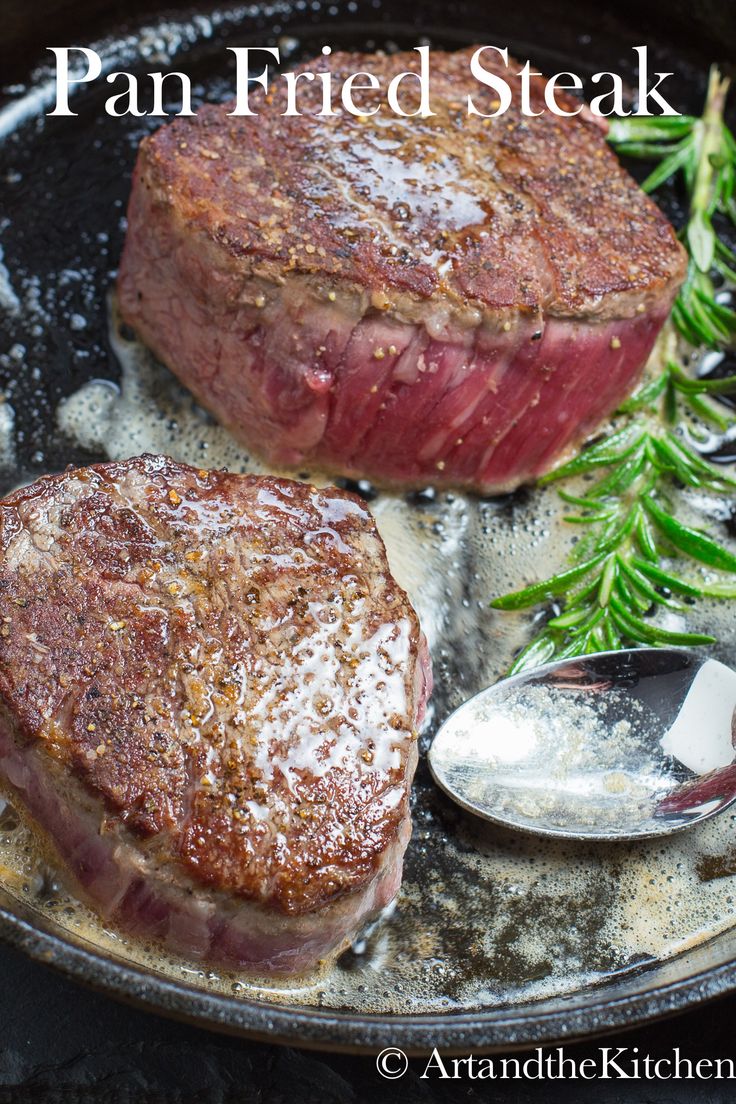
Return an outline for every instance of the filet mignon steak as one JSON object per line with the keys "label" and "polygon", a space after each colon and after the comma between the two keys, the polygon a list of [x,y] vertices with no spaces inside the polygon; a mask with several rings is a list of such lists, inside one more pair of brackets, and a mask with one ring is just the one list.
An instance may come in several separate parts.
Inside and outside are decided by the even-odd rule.
{"label": "filet mignon steak", "polygon": [[282,480],[197,470],[165,458],[148,456],[44,477],[0,503],[0,770],[50,840],[85,897],[111,922],[193,958],[269,972],[301,972],[339,946],[397,893],[410,830],[409,789],[416,762],[416,732],[431,684],[426,646],[410,603],[390,575],[382,542],[364,505],[349,493]]}
{"label": "filet mignon steak", "polygon": [[[330,471],[396,485],[449,484],[489,492],[509,489],[548,470],[562,454],[586,437],[635,385],[684,275],[685,255],[666,219],[619,164],[592,116],[557,117],[545,109],[542,78],[532,80],[531,117],[522,115],[516,65],[496,68],[515,93],[512,108],[494,119],[467,115],[467,96],[485,114],[499,106],[492,91],[470,76],[471,50],[431,54],[431,117],[402,118],[381,108],[381,91],[355,93],[366,115],[317,116],[323,102],[319,81],[301,82],[300,115],[286,117],[283,84],[250,98],[258,117],[230,117],[231,105],[205,105],[195,117],[180,117],[142,142],[134,177],[118,290],[123,315],[146,343],[217,417],[254,450],[276,465],[314,464]],[[419,68],[415,52],[387,55],[336,54],[304,65],[314,73],[329,67],[336,82],[357,71],[370,70],[385,87],[394,75]],[[419,106],[415,81],[401,92],[404,111]],[[557,100],[570,111],[580,104],[562,93]]]}

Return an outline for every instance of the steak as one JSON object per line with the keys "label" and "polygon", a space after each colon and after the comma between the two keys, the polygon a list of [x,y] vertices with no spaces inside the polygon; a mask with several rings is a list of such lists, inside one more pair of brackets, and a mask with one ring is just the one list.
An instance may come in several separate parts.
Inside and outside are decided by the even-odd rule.
{"label": "steak", "polygon": [[198,470],[162,457],[148,456],[47,476],[0,502],[0,771],[50,841],[82,896],[109,922],[192,958],[264,972],[301,972],[334,950],[397,895],[410,830],[409,789],[417,758],[416,732],[431,684],[428,655],[414,611],[389,572],[383,545],[363,502],[345,492],[281,480]]}
{"label": "steak", "polygon": [[[531,118],[521,114],[515,66],[494,68],[513,87],[513,107],[495,119],[467,115],[466,97],[484,114],[498,106],[494,92],[470,76],[471,50],[432,54],[430,118],[402,118],[379,110],[381,91],[356,92],[365,115],[318,116],[323,97],[318,81],[300,84],[300,116],[284,117],[285,93],[281,83],[250,98],[257,117],[229,117],[232,105],[207,105],[194,117],[180,117],[142,142],[134,175],[118,288],[122,315],[151,349],[234,434],[273,465],[305,466],[393,485],[457,485],[485,492],[508,490],[543,473],[595,429],[635,385],[685,273],[685,255],[666,219],[619,164],[590,113],[561,118],[545,110],[542,78],[532,79]],[[389,55],[337,54],[304,65],[312,72],[330,69],[335,80],[369,69],[382,82],[419,66],[414,52]],[[401,92],[404,111],[419,106],[415,81]],[[560,93],[560,105],[571,111],[580,103]]]}

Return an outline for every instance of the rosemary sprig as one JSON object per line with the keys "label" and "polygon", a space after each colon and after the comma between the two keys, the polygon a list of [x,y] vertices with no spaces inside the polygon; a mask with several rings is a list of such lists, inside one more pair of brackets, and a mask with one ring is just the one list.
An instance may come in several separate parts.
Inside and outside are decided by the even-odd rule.
{"label": "rosemary sprig", "polygon": [[678,485],[713,493],[734,493],[736,478],[708,462],[692,447],[678,422],[687,409],[720,429],[723,418],[709,396],[736,390],[736,376],[716,380],[692,379],[671,360],[659,376],[642,386],[624,405],[625,424],[543,479],[542,484],[595,474],[594,480],[580,493],[560,489],[562,500],[576,509],[564,518],[583,531],[571,555],[572,566],[551,578],[491,602],[498,610],[517,610],[555,602],[554,614],[516,660],[511,672],[552,659],[636,645],[697,645],[715,642],[710,635],[668,630],[650,617],[658,608],[686,612],[686,602],[702,596],[736,597],[736,583],[700,584],[662,566],[663,557],[688,558],[719,572],[736,573],[736,554],[704,532],[690,527],[675,516],[673,491]]}
{"label": "rosemary sprig", "polygon": [[613,119],[609,129],[609,140],[620,154],[660,162],[640,186],[649,193],[678,173],[682,173],[689,198],[688,217],[681,236],[689,255],[688,273],[673,308],[672,318],[679,331],[690,344],[716,348],[736,336],[736,312],[718,301],[712,278],[714,270],[726,279],[736,282],[736,253],[717,233],[712,220],[721,217],[736,226],[736,142],[723,117],[730,80],[722,77],[717,67],[711,66],[706,103],[702,117],[683,116],[631,117]]}
{"label": "rosemary sprig", "polygon": [[[666,561],[695,561],[714,571],[736,575],[736,555],[704,531],[690,527],[676,516],[678,489],[685,487],[716,494],[734,493],[736,478],[708,462],[694,446],[684,423],[693,416],[721,433],[736,427],[736,418],[713,398],[736,391],[736,376],[720,379],[694,378],[670,359],[660,373],[646,382],[623,404],[608,433],[540,481],[545,484],[582,476],[590,482],[581,490],[560,489],[560,497],[575,510],[564,518],[582,531],[566,569],[548,579],[494,600],[490,605],[502,611],[547,606],[551,615],[513,664],[510,673],[558,658],[639,645],[696,645],[714,643],[712,635],[667,629],[653,615],[659,611],[686,612],[689,603],[705,595],[736,599],[736,581],[705,583],[684,576],[678,567],[663,567]],[[728,85],[715,66],[711,70],[703,117],[617,118],[608,135],[620,153],[660,161],[644,183],[645,190],[651,191],[680,172],[690,201],[682,238],[690,258],[687,278],[673,308],[672,321],[691,345],[721,348],[736,336],[736,312],[718,300],[713,281],[714,272],[736,283],[736,254],[717,234],[713,219],[726,218],[736,226],[736,142],[722,119]]]}

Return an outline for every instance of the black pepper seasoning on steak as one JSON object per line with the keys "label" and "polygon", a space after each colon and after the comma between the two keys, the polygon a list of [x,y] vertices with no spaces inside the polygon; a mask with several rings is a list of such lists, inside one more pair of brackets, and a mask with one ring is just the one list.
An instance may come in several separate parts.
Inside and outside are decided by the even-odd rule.
{"label": "black pepper seasoning on steak", "polygon": [[205,471],[151,456],[48,476],[0,502],[0,770],[48,835],[86,897],[115,924],[158,939],[191,956],[269,971],[303,970],[343,941],[397,893],[409,830],[408,792],[416,760],[416,737],[430,683],[427,652],[414,612],[390,574],[381,541],[366,507],[349,493],[281,480]]}
{"label": "black pepper seasoning on steak", "polygon": [[[194,118],[178,118],[141,142],[129,208],[129,225],[118,285],[122,315],[149,346],[237,437],[274,463],[299,466],[310,463],[344,475],[397,485],[455,484],[487,492],[507,490],[541,474],[598,426],[635,384],[685,274],[685,255],[665,217],[619,164],[600,127],[584,115],[562,119],[545,109],[542,77],[531,81],[532,118],[521,115],[517,86],[512,107],[497,119],[466,115],[468,94],[481,112],[493,111],[494,90],[480,87],[470,74],[471,49],[432,55],[432,117],[399,118],[382,106],[379,90],[361,92],[366,114],[322,117],[319,81],[302,87],[301,116],[285,117],[282,85],[251,97],[256,117],[230,117],[231,105],[205,105]],[[418,67],[415,52],[389,55],[336,54],[304,65],[317,73],[328,65],[337,80],[362,69],[374,72],[384,87],[395,74]],[[514,86],[516,62],[505,68],[496,71]],[[405,110],[416,107],[407,82]],[[580,106],[563,94],[562,107]]]}

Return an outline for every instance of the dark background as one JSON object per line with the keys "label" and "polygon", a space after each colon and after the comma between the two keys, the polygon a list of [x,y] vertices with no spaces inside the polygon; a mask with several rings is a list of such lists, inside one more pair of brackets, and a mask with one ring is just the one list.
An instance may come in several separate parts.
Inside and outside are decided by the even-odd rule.
{"label": "dark background", "polygon": [[[510,1082],[421,1080],[427,1059],[411,1059],[409,1072],[397,1081],[385,1081],[377,1074],[374,1057],[341,1055],[254,1043],[214,1034],[127,1007],[77,985],[5,947],[0,947],[0,977],[5,998],[0,1005],[0,1103],[83,1104],[88,1101],[128,1104],[372,1104],[450,1104],[478,1101],[502,1101],[517,1104],[589,1104],[730,1104],[736,1097],[735,1082],[573,1081]],[[735,1058],[736,997],[718,999],[680,1017],[592,1042],[565,1046],[565,1055],[579,1059],[596,1055],[598,1046],[638,1046],[640,1055],[668,1058],[676,1045],[684,1058]]]}
{"label": "dark background", "polygon": [[[719,38],[724,47],[723,59],[731,58],[736,26],[736,15],[733,0],[625,0],[602,3],[598,0],[572,0],[562,5],[556,0],[520,0],[499,16],[506,26],[516,10],[520,28],[526,28],[528,38],[532,40],[535,19],[545,22],[561,8],[567,7],[577,26],[595,31],[613,14],[620,22],[635,25],[641,30],[641,37],[634,45],[657,41],[665,31],[669,42],[682,44],[683,49],[708,52]],[[27,74],[27,58],[38,53],[39,36],[42,28],[43,45],[83,45],[112,27],[121,27],[134,22],[137,16],[184,7],[194,9],[199,5],[151,0],[3,0],[0,42],[0,71],[3,76],[2,84]],[[421,0],[406,0],[406,17],[419,7]],[[469,8],[491,8],[484,0],[479,0]],[[78,30],[77,41],[70,32]]]}

